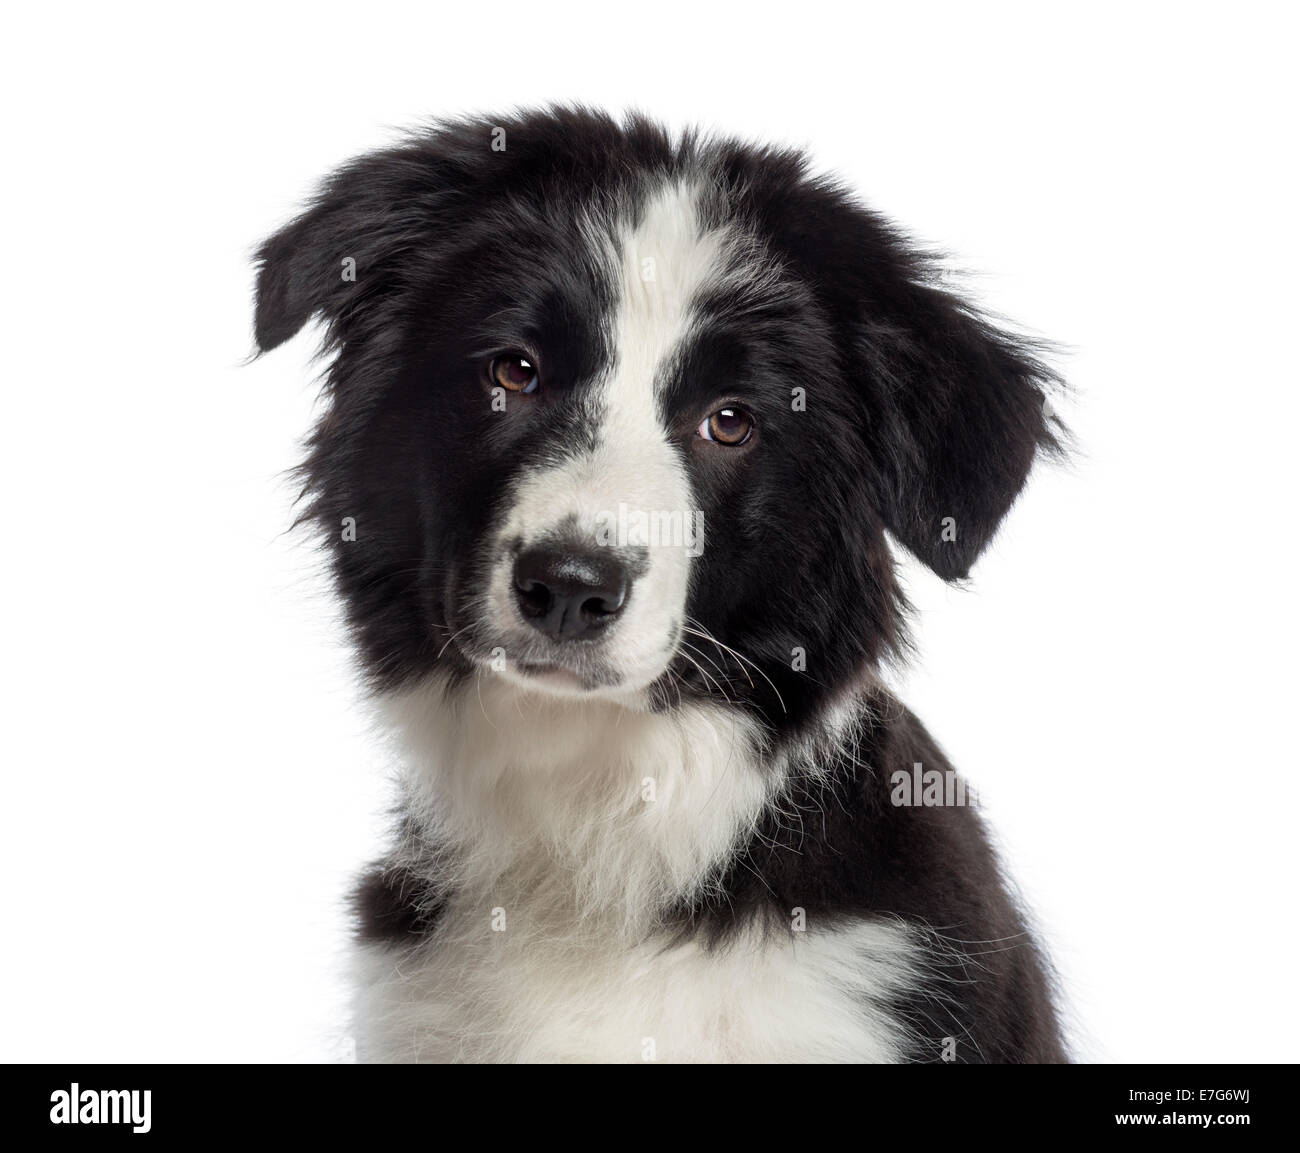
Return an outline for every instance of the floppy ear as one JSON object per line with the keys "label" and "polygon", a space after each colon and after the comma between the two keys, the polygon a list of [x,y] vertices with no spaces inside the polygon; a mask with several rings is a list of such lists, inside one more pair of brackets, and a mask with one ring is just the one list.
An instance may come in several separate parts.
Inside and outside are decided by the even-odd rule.
{"label": "floppy ear", "polygon": [[255,337],[259,351],[270,351],[295,335],[315,313],[327,311],[333,295],[342,295],[344,288],[342,257],[337,269],[331,267],[333,254],[343,246],[332,242],[331,215],[324,206],[316,206],[260,245],[256,259],[258,268],[255,311]]}
{"label": "floppy ear", "polygon": [[352,162],[327,179],[305,212],[263,243],[256,253],[255,337],[259,351],[269,351],[295,335],[315,314],[330,324],[327,343],[342,339],[361,298],[371,303],[397,291],[400,274],[395,256],[438,221],[445,210],[448,189],[447,158],[439,150],[440,138],[432,137],[421,143],[371,154]]}
{"label": "floppy ear", "polygon": [[1047,406],[1048,393],[1064,385],[1039,358],[1043,348],[995,326],[945,286],[942,266],[833,179],[809,176],[807,157],[793,150],[752,153],[738,145],[724,152],[718,169],[731,194],[775,243],[783,258],[802,271],[840,334],[842,369],[864,438],[863,492],[893,536],[944,579],[964,579],[1022,488],[1037,453],[1063,453],[1069,434]]}
{"label": "floppy ear", "polygon": [[1022,488],[1038,451],[1061,452],[1064,428],[1049,409],[1047,392],[1060,381],[1037,357],[1035,346],[993,326],[957,297],[919,279],[925,263],[914,259],[901,281],[869,303],[861,345],[880,394],[872,398],[874,433],[868,430],[878,464],[882,517],[895,537],[940,576],[952,580],[966,577]]}

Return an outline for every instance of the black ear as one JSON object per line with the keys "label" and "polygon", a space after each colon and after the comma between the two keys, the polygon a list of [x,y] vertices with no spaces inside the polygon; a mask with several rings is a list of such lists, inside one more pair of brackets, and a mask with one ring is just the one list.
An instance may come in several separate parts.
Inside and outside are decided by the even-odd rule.
{"label": "black ear", "polygon": [[949,289],[942,265],[832,179],[810,177],[807,159],[794,150],[757,152],[733,145],[719,160],[719,174],[747,217],[771,238],[784,259],[803,274],[837,330],[843,360],[838,378],[847,388],[863,438],[862,494],[895,538],[946,580],[966,577],[1018,494],[1038,453],[1063,453],[1069,435],[1048,406],[1048,395],[1064,385],[1041,359],[1043,347],[997,327]]}
{"label": "black ear", "polygon": [[340,291],[339,285],[345,284],[341,259],[337,271],[326,268],[327,261],[341,246],[331,242],[328,212],[319,206],[279,231],[260,246],[256,259],[258,268],[255,311],[255,337],[259,351],[269,351],[295,335],[317,311],[324,312],[332,294]]}
{"label": "black ear", "polygon": [[1048,395],[1060,381],[1040,360],[1036,346],[994,326],[949,291],[924,281],[925,262],[913,257],[897,270],[902,279],[874,293],[862,330],[862,352],[871,368],[877,394],[871,399],[873,429],[868,431],[879,471],[881,512],[893,536],[944,579],[963,579],[986,546],[1022,488],[1038,452],[1061,452],[1064,429],[1051,410]]}
{"label": "black ear", "polygon": [[256,254],[255,338],[260,351],[269,351],[295,335],[313,316],[320,316],[330,324],[327,342],[343,338],[358,301],[374,302],[395,293],[402,277],[396,257],[415,246],[421,233],[436,233],[443,222],[450,186],[447,136],[434,134],[408,146],[370,154],[347,165],[326,180],[305,212],[262,244]]}

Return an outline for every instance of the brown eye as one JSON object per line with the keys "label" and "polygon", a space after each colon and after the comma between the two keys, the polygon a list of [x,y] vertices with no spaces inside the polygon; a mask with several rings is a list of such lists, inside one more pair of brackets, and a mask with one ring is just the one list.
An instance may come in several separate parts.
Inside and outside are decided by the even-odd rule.
{"label": "brown eye", "polygon": [[702,438],[730,447],[739,446],[749,440],[753,432],[755,423],[751,415],[743,409],[737,407],[729,406],[712,414],[702,422],[697,431]]}
{"label": "brown eye", "polygon": [[539,375],[532,361],[520,355],[511,354],[496,357],[492,362],[491,375],[494,383],[514,392],[529,393],[535,391],[539,383]]}

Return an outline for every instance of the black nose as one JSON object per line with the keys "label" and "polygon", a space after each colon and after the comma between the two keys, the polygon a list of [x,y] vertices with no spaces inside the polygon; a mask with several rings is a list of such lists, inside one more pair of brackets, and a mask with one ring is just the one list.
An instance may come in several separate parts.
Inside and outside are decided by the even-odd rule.
{"label": "black nose", "polygon": [[517,602],[524,617],[534,627],[557,640],[589,639],[614,620],[623,609],[631,583],[629,571],[612,553],[539,546],[524,551],[516,559],[513,576]]}

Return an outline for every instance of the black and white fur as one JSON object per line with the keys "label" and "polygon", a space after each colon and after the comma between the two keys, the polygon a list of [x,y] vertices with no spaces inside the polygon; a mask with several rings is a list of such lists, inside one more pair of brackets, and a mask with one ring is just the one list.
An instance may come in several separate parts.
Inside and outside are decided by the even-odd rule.
{"label": "black and white fur", "polygon": [[[557,109],[438,125],[334,173],[305,212],[260,248],[255,337],[269,351],[320,317],[328,350],[327,399],[302,472],[370,685],[405,754],[397,841],[360,886],[356,1024],[360,1057],[388,1061],[863,1061],[1056,1062],[1064,1059],[1043,961],[1003,881],[977,812],[970,806],[903,807],[890,802],[895,770],[950,768],[920,723],[882,687],[876,670],[904,647],[904,609],[886,533],[948,580],[964,579],[1021,488],[1037,454],[1060,449],[1045,393],[1057,382],[1027,343],[990,324],[942,285],[933,262],[796,152],[689,134],[677,140],[647,119]],[[602,626],[573,640],[530,621],[518,567],[539,549],[581,561],[605,546],[627,598],[584,602]],[[598,539],[618,509],[703,514],[704,542]],[[735,448],[700,435],[719,409],[749,413],[754,432]],[[501,390],[493,369],[503,355],[524,357],[540,378],[532,393]]]}

